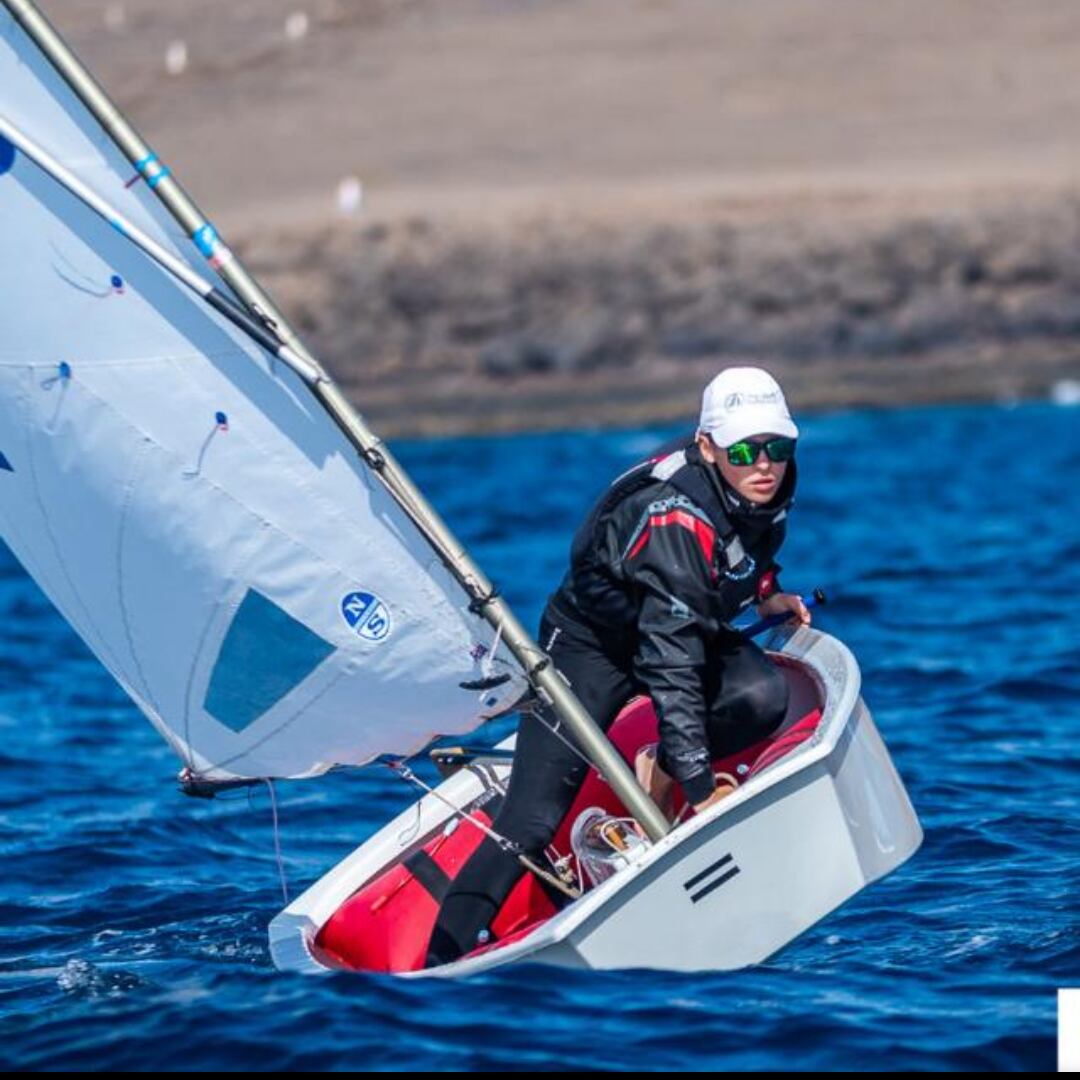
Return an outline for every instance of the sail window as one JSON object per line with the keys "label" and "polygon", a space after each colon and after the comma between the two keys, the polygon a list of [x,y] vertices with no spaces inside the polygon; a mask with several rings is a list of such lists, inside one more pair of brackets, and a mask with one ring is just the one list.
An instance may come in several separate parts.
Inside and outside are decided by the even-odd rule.
{"label": "sail window", "polygon": [[205,710],[236,733],[242,731],[264,714],[312,673],[335,649],[332,645],[260,593],[249,589],[240,605],[227,632],[211,676],[205,702]]}

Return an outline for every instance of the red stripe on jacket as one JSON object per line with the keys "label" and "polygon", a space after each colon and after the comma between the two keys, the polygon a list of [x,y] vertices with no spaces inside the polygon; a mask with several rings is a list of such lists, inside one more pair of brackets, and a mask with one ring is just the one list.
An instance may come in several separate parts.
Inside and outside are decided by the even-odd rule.
{"label": "red stripe on jacket", "polygon": [[695,535],[707,564],[711,567],[715,540],[715,530],[709,525],[685,510],[674,510],[650,516],[642,534],[628,553],[627,558],[632,559],[645,547],[653,528],[659,528],[673,525],[677,525],[687,529]]}

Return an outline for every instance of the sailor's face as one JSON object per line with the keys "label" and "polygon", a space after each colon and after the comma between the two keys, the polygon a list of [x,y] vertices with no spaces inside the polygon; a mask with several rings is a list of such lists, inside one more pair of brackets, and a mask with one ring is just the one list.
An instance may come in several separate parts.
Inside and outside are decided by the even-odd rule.
{"label": "sailor's face", "polygon": [[[777,493],[788,468],[788,462],[772,462],[761,447],[753,464],[743,466],[730,464],[725,449],[716,445],[707,434],[698,434],[698,444],[704,460],[716,466],[728,484],[747,500],[756,504],[767,504]],[[760,433],[746,441],[760,443],[778,436],[774,433]]]}

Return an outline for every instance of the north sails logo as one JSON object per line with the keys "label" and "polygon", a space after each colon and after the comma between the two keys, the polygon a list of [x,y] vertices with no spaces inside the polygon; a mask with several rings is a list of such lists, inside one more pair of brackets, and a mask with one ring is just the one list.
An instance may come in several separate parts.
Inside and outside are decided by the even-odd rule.
{"label": "north sails logo", "polygon": [[385,639],[391,628],[390,616],[387,607],[376,595],[365,592],[353,592],[344,597],[341,604],[342,615],[356,634],[366,640],[376,642]]}
{"label": "north sails logo", "polygon": [[696,904],[740,873],[740,869],[734,862],[733,857],[729,852],[720,859],[682,884],[684,889],[688,893],[692,903]]}
{"label": "north sails logo", "polygon": [[727,411],[734,411],[745,405],[772,404],[778,403],[780,399],[779,392],[774,390],[766,393],[750,393],[738,392],[730,394],[726,397],[724,404]]}

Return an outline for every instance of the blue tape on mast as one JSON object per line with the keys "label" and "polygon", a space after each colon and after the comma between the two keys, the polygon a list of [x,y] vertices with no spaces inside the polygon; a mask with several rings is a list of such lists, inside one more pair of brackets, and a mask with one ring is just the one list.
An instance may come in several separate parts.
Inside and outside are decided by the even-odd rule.
{"label": "blue tape on mast", "polygon": [[208,259],[213,257],[220,241],[215,229],[207,222],[193,233],[193,239],[200,252]]}
{"label": "blue tape on mast", "polygon": [[162,165],[158,157],[154,152],[136,162],[136,168],[146,179],[149,187],[155,188],[165,179],[171,175],[171,170],[166,166]]}
{"label": "blue tape on mast", "polygon": [[162,166],[156,174],[147,177],[148,186],[153,189],[160,185],[163,181],[171,175],[171,170],[167,167]]}

